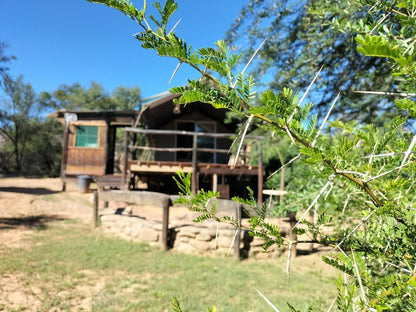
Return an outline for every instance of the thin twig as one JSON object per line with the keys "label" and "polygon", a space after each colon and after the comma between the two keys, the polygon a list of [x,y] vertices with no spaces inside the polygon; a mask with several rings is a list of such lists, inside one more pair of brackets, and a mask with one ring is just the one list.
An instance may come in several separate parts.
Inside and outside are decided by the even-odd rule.
{"label": "thin twig", "polygon": [[329,178],[327,182],[313,201],[310,205],[305,212],[294,226],[293,228],[295,228],[305,217],[310,210],[316,203],[318,200],[322,195],[327,188],[332,182],[332,181],[336,175],[334,172]]}
{"label": "thin twig", "polygon": [[360,287],[362,300],[367,304],[368,301],[367,300],[366,296],[362,282],[359,270],[355,257],[354,253],[352,249],[351,247],[351,249],[352,256],[354,263],[354,267],[356,271],[357,277]]}
{"label": "thin twig", "polygon": [[389,265],[401,270],[407,273],[412,274],[412,271],[401,267],[390,262],[386,261],[387,265],[388,263]]}
{"label": "thin twig", "polygon": [[[315,82],[318,77],[324,66],[325,65],[322,65],[318,72],[315,75],[313,79],[308,87],[306,91],[303,95],[298,104],[298,106],[299,108],[301,104],[309,92],[311,88]],[[295,111],[294,111],[289,118],[287,122],[288,125],[291,121],[295,113]]]}
{"label": "thin twig", "polygon": [[273,311],[280,312],[265,296],[257,289],[255,288],[256,290],[265,301],[275,310]]}
{"label": "thin twig", "polygon": [[[387,153],[375,155],[366,156],[360,157],[364,159],[367,158],[372,158],[385,157],[389,157],[403,155],[407,153],[405,152],[397,152],[393,153]],[[416,151],[412,151],[408,154],[412,154],[416,153]]]}
{"label": "thin twig", "polygon": [[182,64],[182,62],[179,62],[172,75],[171,76],[170,80],[169,80],[168,84],[169,86],[172,81],[177,72]]}
{"label": "thin twig", "polygon": [[[401,168],[406,163],[407,159],[409,156],[413,148],[416,143],[416,135],[414,135],[412,140],[405,154],[401,164]],[[401,169],[400,167],[399,172],[400,174]]]}
{"label": "thin twig", "polygon": [[324,120],[323,121],[311,145],[313,148],[320,134],[324,127],[324,126],[328,119],[334,106],[338,99],[340,95],[340,92],[339,92],[336,97],[327,113]]}
{"label": "thin twig", "polygon": [[295,141],[291,133],[289,128],[287,127],[285,127],[285,130],[291,140],[292,144],[295,144]]}
{"label": "thin twig", "polygon": [[291,241],[289,241],[288,248],[287,264],[287,268],[286,272],[287,276],[287,286],[289,290],[290,288],[290,265],[292,249],[293,242]]}
{"label": "thin twig", "polygon": [[338,295],[337,295],[332,302],[328,310],[326,311],[329,312],[330,312],[334,306],[338,298]]}
{"label": "thin twig", "polygon": [[377,176],[370,178],[362,183],[366,184],[372,181],[389,174],[397,170],[400,170],[405,167],[409,165],[411,163],[407,163],[402,166],[397,167],[381,174]]}
{"label": "thin twig", "polygon": [[274,172],[268,177],[268,179],[275,175],[276,174],[281,170],[283,169],[299,158],[300,158],[302,154],[300,152],[298,155],[293,158],[288,162],[286,163]]}
{"label": "thin twig", "polygon": [[373,215],[375,211],[373,210],[369,215],[364,218],[362,218],[362,221],[347,235],[333,248],[335,249],[340,248],[340,247],[345,241],[347,239],[359,228]]}
{"label": "thin twig", "polygon": [[411,96],[416,96],[416,93],[412,93],[396,92],[390,92],[374,91],[370,91],[358,90],[353,92],[356,92],[354,93],[370,94],[381,95],[398,96],[406,97]]}
{"label": "thin twig", "polygon": [[235,233],[233,237],[233,239],[231,243],[228,251],[228,255],[229,255],[231,254],[231,250],[234,244],[236,237],[238,233],[238,228],[237,226]]}
{"label": "thin twig", "polygon": [[383,22],[383,21],[387,19],[387,17],[393,12],[390,12],[387,14],[381,19],[380,20],[374,27],[370,32],[369,34],[371,35],[375,29],[379,27]]}
{"label": "thin twig", "polygon": [[233,165],[232,163],[232,168],[234,168],[236,166],[238,159],[239,156],[241,151],[242,145],[244,141],[246,135],[249,127],[254,116],[254,115],[251,114],[248,119],[247,121],[238,147],[236,156]]}
{"label": "thin twig", "polygon": [[368,176],[368,175],[361,172],[355,171],[343,170],[341,171],[337,170],[336,173],[339,174],[353,174],[364,177],[365,178],[371,178],[371,176]]}
{"label": "thin twig", "polygon": [[[248,68],[260,50],[265,43],[267,39],[266,37],[261,43],[253,54],[252,56],[244,68],[241,73],[241,75],[244,75],[245,72]],[[232,86],[233,90],[236,86],[237,82],[237,79]]]}
{"label": "thin twig", "polygon": [[181,21],[181,17],[177,22],[172,28],[169,32],[168,35],[170,35],[175,29]]}

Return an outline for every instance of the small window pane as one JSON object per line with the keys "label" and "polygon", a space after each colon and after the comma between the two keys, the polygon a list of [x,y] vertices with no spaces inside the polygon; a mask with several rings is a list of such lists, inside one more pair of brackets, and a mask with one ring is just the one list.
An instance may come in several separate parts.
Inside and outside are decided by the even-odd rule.
{"label": "small window pane", "polygon": [[77,126],[76,139],[76,146],[79,147],[98,147],[98,127],[96,126]]}

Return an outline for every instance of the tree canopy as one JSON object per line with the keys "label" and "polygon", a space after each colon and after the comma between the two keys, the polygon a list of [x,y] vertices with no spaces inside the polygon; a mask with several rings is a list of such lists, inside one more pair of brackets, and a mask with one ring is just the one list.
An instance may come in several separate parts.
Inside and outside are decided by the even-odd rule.
{"label": "tree canopy", "polygon": [[139,86],[131,87],[118,86],[111,95],[105,91],[102,85],[96,82],[91,82],[89,87],[87,88],[78,83],[75,83],[71,85],[62,85],[58,87],[58,89],[52,92],[44,92],[40,94],[40,100],[43,106],[52,108],[56,110],[60,109],[75,110],[131,110],[140,108],[140,96],[141,92]]}
{"label": "tree canopy", "polygon": [[363,119],[367,122],[378,123],[378,119],[383,113],[390,112],[395,109],[391,96],[382,98],[371,95],[365,95],[354,92],[364,90],[391,92],[396,90],[398,83],[397,79],[390,75],[391,69],[385,61],[376,57],[363,58],[356,49],[354,28],[343,28],[341,32],[333,27],[333,22],[339,20],[356,21],[366,15],[365,2],[313,0],[250,0],[241,10],[227,34],[226,41],[235,47],[243,49],[243,54],[247,60],[261,41],[265,41],[250,71],[256,79],[256,83],[264,85],[273,90],[279,90],[285,87],[295,90],[305,90],[322,65],[324,67],[311,93],[310,99],[315,103],[314,110],[323,113],[339,91],[342,95],[339,103],[334,111],[340,113],[339,117],[345,120]]}

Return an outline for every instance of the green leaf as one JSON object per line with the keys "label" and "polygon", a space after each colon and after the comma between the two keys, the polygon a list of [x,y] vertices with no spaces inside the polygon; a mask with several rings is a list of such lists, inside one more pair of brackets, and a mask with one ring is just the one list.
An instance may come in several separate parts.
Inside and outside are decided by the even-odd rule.
{"label": "green leaf", "polygon": [[407,57],[403,56],[403,52],[400,48],[398,44],[393,41],[389,40],[382,36],[372,35],[367,35],[364,37],[359,35],[355,38],[358,44],[357,51],[367,56],[372,56],[376,57],[389,58],[393,60],[402,66],[406,66],[410,65],[413,61],[411,56]]}

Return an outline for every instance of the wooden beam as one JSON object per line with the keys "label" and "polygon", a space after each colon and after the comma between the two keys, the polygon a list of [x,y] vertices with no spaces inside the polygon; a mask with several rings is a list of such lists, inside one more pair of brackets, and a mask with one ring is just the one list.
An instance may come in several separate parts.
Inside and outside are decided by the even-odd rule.
{"label": "wooden beam", "polygon": [[169,216],[169,208],[172,204],[171,200],[169,195],[154,192],[140,191],[113,190],[109,191],[97,191],[97,199],[94,206],[97,207],[98,212],[98,204],[99,200],[110,201],[118,201],[132,204],[141,205],[148,205],[155,206],[163,208],[162,225],[161,243],[161,247],[164,251],[168,249],[168,238]]}
{"label": "wooden beam", "polygon": [[120,188],[122,189],[126,189],[125,184],[127,174],[128,160],[128,133],[129,132],[125,131],[124,136],[124,151],[123,149],[124,159],[123,163],[122,174],[120,184]]}

